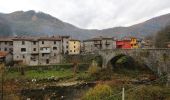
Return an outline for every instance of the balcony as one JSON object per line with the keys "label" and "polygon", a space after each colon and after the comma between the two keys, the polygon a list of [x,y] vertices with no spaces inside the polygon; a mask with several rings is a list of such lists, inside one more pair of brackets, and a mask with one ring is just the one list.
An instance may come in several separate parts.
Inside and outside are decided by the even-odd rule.
{"label": "balcony", "polygon": [[50,47],[41,47],[40,49],[40,53],[50,53],[51,51]]}
{"label": "balcony", "polygon": [[110,45],[111,43],[110,42],[106,42],[105,45]]}

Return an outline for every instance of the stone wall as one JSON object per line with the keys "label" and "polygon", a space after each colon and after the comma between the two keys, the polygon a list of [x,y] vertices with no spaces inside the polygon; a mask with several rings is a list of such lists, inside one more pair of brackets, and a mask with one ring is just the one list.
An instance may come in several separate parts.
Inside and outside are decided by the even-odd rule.
{"label": "stone wall", "polygon": [[130,56],[136,60],[137,61],[146,65],[147,66],[153,71],[160,75],[160,74],[164,72],[169,73],[170,73],[170,49],[117,49],[113,50],[107,50],[99,51],[99,55],[101,55],[103,59],[103,63],[102,67],[104,68],[107,67],[108,62],[113,58],[121,54],[125,55]]}

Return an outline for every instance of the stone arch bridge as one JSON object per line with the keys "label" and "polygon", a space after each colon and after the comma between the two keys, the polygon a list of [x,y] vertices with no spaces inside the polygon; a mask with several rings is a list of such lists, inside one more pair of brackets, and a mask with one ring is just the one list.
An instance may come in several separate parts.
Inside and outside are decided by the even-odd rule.
{"label": "stone arch bridge", "polygon": [[160,49],[118,49],[108,50],[104,50],[98,51],[98,53],[101,57],[102,55],[103,62],[102,67],[105,68],[106,68],[108,64],[111,60],[112,59],[117,56],[120,55],[126,55],[131,57],[135,60],[146,65],[147,66],[153,71],[157,73],[159,75],[164,72],[168,73],[169,80],[170,78],[170,49],[166,48],[162,48]]}

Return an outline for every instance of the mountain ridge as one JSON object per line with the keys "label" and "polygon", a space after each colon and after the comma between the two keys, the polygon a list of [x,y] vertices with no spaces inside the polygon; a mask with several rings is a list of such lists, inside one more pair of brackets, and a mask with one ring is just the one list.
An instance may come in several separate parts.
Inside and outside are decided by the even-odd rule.
{"label": "mountain ridge", "polygon": [[31,11],[18,11],[6,14],[2,13],[0,13],[0,36],[20,35],[69,35],[75,38],[83,40],[81,39],[87,39],[93,37],[100,36],[104,36],[108,37],[113,36],[115,37],[130,36],[142,37],[150,35],[155,35],[157,32],[168,24],[170,23],[170,14],[168,14],[156,17],[141,23],[136,24],[128,27],[116,27],[105,29],[100,30],[98,29],[82,29],[66,22],[61,21],[61,20],[50,15],[42,12],[36,12],[33,10],[29,10]]}

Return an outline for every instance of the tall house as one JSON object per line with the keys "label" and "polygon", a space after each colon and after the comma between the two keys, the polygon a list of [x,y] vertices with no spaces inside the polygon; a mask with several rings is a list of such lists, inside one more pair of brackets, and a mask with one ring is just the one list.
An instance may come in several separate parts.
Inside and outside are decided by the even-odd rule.
{"label": "tall house", "polygon": [[131,43],[131,48],[139,48],[138,41],[138,39],[134,37],[131,37],[131,41],[130,45]]}
{"label": "tall house", "polygon": [[116,43],[114,39],[114,38],[100,37],[96,38],[94,38],[86,40],[83,41],[84,45],[84,52],[93,52],[97,50],[102,50],[111,49],[115,49],[116,47]]}
{"label": "tall house", "polygon": [[13,48],[14,48],[13,52],[14,56],[13,57],[14,61],[21,61],[27,65],[46,65],[60,63],[61,59],[62,46],[61,45],[61,39],[57,37],[52,37],[34,38],[28,38],[20,37],[22,38],[17,38],[13,39]]}
{"label": "tall house", "polygon": [[62,43],[62,54],[68,54],[69,52],[69,44],[70,36],[60,36]]}
{"label": "tall house", "polygon": [[[25,64],[32,65],[34,65],[39,64],[37,63],[38,59],[35,60],[37,61],[35,61],[30,58],[32,58],[31,54],[32,56],[32,39],[30,39],[22,37],[17,37],[19,38],[14,38],[13,41],[13,59],[15,62],[20,61],[21,61]],[[31,63],[34,62],[34,64]]]}
{"label": "tall house", "polygon": [[13,50],[13,43],[12,38],[6,37],[2,38],[1,36],[0,41],[0,51],[7,52],[12,52]]}
{"label": "tall house", "polygon": [[39,43],[39,64],[42,65],[54,64],[59,63],[61,62],[61,58],[62,48],[61,38],[57,37],[46,37],[44,38],[40,38],[38,39]]}
{"label": "tall house", "polygon": [[80,54],[80,46],[81,44],[79,40],[71,39],[69,41],[69,54],[72,55]]}

